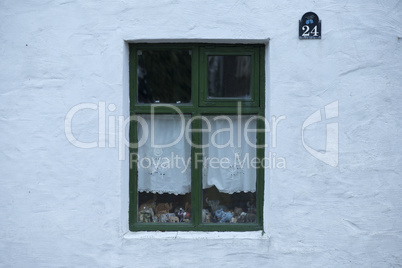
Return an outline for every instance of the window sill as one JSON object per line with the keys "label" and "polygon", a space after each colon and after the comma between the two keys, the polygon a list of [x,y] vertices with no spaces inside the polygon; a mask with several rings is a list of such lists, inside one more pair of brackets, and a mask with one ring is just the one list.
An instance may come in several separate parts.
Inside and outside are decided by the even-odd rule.
{"label": "window sill", "polygon": [[191,231],[187,232],[183,231],[164,231],[166,232],[158,231],[154,231],[150,232],[144,231],[139,232],[128,232],[124,234],[123,238],[128,240],[135,239],[190,239],[209,240],[220,239],[218,240],[227,239],[240,239],[265,240],[269,240],[269,236],[261,231],[235,232],[216,232],[218,231],[210,232],[198,232]]}

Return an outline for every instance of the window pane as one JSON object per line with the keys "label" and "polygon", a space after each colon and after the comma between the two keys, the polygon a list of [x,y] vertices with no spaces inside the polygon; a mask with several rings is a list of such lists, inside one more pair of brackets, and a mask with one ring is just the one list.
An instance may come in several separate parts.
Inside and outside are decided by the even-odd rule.
{"label": "window pane", "polygon": [[144,223],[191,223],[191,195],[190,193],[182,195],[166,194],[156,194],[144,192],[140,192],[138,195],[138,217],[137,221]]}
{"label": "window pane", "polygon": [[256,223],[256,192],[247,192],[249,193],[242,192],[230,194],[219,192],[215,186],[214,187],[203,190],[203,198],[202,223]]}
{"label": "window pane", "polygon": [[184,115],[184,120],[178,115],[138,115],[138,155],[131,156],[130,158],[137,163],[138,171],[138,222],[159,222],[163,223],[190,222],[191,210],[191,149],[185,138],[182,131],[191,116]]}
{"label": "window pane", "polygon": [[208,98],[233,98],[250,99],[251,85],[251,56],[244,56],[227,55],[223,56],[208,56]]}
{"label": "window pane", "polygon": [[203,133],[203,152],[204,156],[203,171],[203,202],[202,221],[206,223],[210,222],[227,223],[256,223],[256,169],[258,166],[258,161],[256,157],[256,120],[251,116],[207,116],[203,123],[203,128],[206,132]]}
{"label": "window pane", "polygon": [[187,103],[191,102],[191,50],[185,50],[175,49],[173,50],[150,50],[138,51],[137,83],[138,87],[138,103]]}

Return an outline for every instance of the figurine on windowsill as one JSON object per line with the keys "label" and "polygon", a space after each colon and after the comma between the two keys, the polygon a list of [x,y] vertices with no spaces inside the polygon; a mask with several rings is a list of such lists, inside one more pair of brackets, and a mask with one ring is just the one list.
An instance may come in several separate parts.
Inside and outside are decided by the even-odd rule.
{"label": "figurine on windowsill", "polygon": [[256,206],[249,201],[247,202],[248,212],[249,213],[254,213],[255,215],[256,211]]}
{"label": "figurine on windowsill", "polygon": [[247,213],[243,212],[238,216],[237,223],[245,223],[246,221],[246,219]]}
{"label": "figurine on windowsill", "polygon": [[247,213],[246,218],[246,222],[248,223],[252,223],[256,222],[256,214],[254,213]]}
{"label": "figurine on windowsill", "polygon": [[211,214],[209,210],[207,209],[202,209],[202,222],[206,223],[210,223],[212,215]]}
{"label": "figurine on windowsill", "polygon": [[186,216],[186,212],[181,208],[180,208],[177,214],[178,218],[179,218],[179,222],[183,222],[183,220]]}
{"label": "figurine on windowsill", "polygon": [[212,215],[216,215],[215,214],[218,209],[222,209],[222,210],[226,211],[228,210],[226,206],[222,205],[218,205],[221,203],[220,202],[219,200],[209,200],[207,197],[206,200],[205,200],[207,204],[211,207]]}
{"label": "figurine on windowsill", "polygon": [[191,218],[191,213],[186,211],[185,212],[185,213],[183,221],[189,222]]}
{"label": "figurine on windowsill", "polygon": [[139,213],[139,222],[143,222],[148,223],[152,221],[154,217],[154,214],[152,208],[147,208],[149,209],[141,210]]}
{"label": "figurine on windowsill", "polygon": [[164,214],[169,213],[172,208],[172,203],[160,203],[156,205],[156,214],[158,217],[162,214]]}
{"label": "figurine on windowsill", "polygon": [[238,216],[236,217],[240,216],[243,211],[244,210],[240,207],[235,207],[234,210],[234,215],[235,217]]}
{"label": "figurine on windowsill", "polygon": [[176,216],[173,216],[169,217],[168,221],[170,222],[168,223],[179,223],[179,218]]}
{"label": "figurine on windowsill", "polygon": [[160,222],[164,223],[168,222],[168,216],[167,215],[169,214],[162,214],[161,216],[160,214],[159,221]]}
{"label": "figurine on windowsill", "polygon": [[231,222],[231,221],[233,217],[233,213],[229,212],[224,212],[222,208],[217,210],[216,209],[215,214],[220,223]]}

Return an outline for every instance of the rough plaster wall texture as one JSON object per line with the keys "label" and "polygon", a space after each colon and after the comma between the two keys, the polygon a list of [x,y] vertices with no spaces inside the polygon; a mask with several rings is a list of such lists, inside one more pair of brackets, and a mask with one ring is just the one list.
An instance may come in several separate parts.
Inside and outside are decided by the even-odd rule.
{"label": "rough plaster wall texture", "polygon": [[[161,1],[157,3],[144,1],[1,1],[0,6],[0,127],[0,219],[0,266],[7,267],[177,267],[179,263],[203,267],[215,266],[302,267],[394,267],[402,264],[402,185],[401,181],[402,77],[402,40],[402,2],[390,1],[306,1],[296,3],[292,1]],[[176,233],[164,238],[161,234],[149,234],[150,238],[127,235],[127,161],[118,161],[118,148],[105,148],[79,149],[70,144],[64,135],[64,118],[70,109],[79,103],[116,104],[116,111],[106,111],[107,115],[128,116],[127,48],[124,40],[262,40],[270,38],[267,54],[267,117],[286,115],[278,125],[277,146],[268,150],[286,159],[286,169],[267,169],[265,217],[265,234],[263,238],[250,234],[232,239],[233,234],[215,234],[195,235]],[[302,145],[301,134],[302,123],[315,111],[337,100],[339,117],[313,125],[305,129],[305,143],[317,150],[325,151],[325,127],[328,122],[339,123],[339,165],[334,168],[312,157]],[[98,111],[87,109],[76,114],[73,121],[73,132],[80,141],[98,141]],[[307,11],[316,11],[323,23],[323,40],[298,40],[297,21]],[[156,256],[164,256],[163,263]]]}
{"label": "rough plaster wall texture", "polygon": [[[401,118],[402,93],[401,44],[397,37],[401,32],[401,2],[395,6],[391,5],[386,8],[380,3],[365,4],[345,3],[334,9],[332,14],[319,12],[323,21],[323,40],[319,42],[301,42],[297,40],[289,40],[286,50],[276,47],[281,44],[273,38],[270,44],[270,74],[271,114],[288,115],[278,136],[277,154],[286,156],[287,170],[272,170],[270,179],[269,224],[268,231],[272,236],[271,244],[278,252],[289,253],[290,259],[296,260],[295,256],[311,256],[313,261],[331,259],[336,263],[380,267],[390,267],[401,265],[401,228],[402,224],[401,207]],[[303,122],[309,115],[333,101],[339,101],[339,117],[335,120],[324,121],[305,131],[308,144],[318,150],[325,150],[325,124],[335,122],[339,124],[339,167],[333,168],[324,164],[305,152],[300,142],[300,130]],[[296,130],[290,133],[289,129]]]}

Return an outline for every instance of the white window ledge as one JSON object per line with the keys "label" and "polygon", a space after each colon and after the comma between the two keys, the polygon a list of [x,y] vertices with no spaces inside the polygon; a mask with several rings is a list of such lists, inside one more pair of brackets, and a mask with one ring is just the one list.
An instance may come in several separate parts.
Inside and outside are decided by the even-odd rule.
{"label": "white window ledge", "polygon": [[163,232],[159,231],[151,231],[149,232],[143,231],[139,232],[128,232],[124,234],[124,239],[130,240],[133,239],[203,239],[207,240],[220,239],[218,240],[227,239],[236,239],[269,240],[269,236],[261,231],[239,232],[211,232],[191,231],[187,232],[181,231],[167,231]]}

